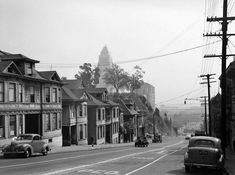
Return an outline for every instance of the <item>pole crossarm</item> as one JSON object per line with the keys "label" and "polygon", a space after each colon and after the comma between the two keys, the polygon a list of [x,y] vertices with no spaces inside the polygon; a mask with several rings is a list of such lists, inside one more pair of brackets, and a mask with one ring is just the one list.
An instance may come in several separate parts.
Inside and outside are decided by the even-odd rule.
{"label": "pole crossarm", "polygon": [[227,21],[231,20],[235,20],[235,17],[218,17],[214,16],[216,17],[207,17],[207,22],[216,22],[226,20],[226,21],[229,20]]}
{"label": "pole crossarm", "polygon": [[[209,36],[208,37],[212,36],[216,36],[221,37],[224,35],[219,33],[213,33],[215,34],[211,33],[205,33],[207,34],[203,34],[203,37]],[[231,34],[227,34],[227,36],[235,36],[235,34],[233,33]]]}
{"label": "pole crossarm", "polygon": [[[218,55],[213,54],[209,55],[204,55],[204,58],[208,58],[217,57],[222,57],[222,55]],[[235,54],[227,54],[226,57],[235,56]]]}

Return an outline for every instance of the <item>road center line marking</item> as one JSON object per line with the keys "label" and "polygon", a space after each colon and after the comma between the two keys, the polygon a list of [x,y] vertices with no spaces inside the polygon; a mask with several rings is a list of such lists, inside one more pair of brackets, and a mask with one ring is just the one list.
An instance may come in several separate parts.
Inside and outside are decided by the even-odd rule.
{"label": "road center line marking", "polygon": [[166,151],[164,150],[163,150],[159,152],[155,152],[158,154],[160,154]]}
{"label": "road center line marking", "polygon": [[6,168],[10,168],[15,167],[24,166],[38,164],[53,162],[63,160],[73,159],[81,157],[86,157],[98,155],[103,154],[117,152],[131,150],[133,150],[133,148],[130,148],[126,149],[113,151],[109,151],[100,153],[96,153],[87,155],[71,156],[72,157],[59,158],[50,160],[35,162],[21,164],[11,165],[5,166],[1,166],[0,169]]}
{"label": "road center line marking", "polygon": [[[59,170],[55,171],[42,174],[43,175],[50,175],[59,174],[67,172],[74,170],[88,167],[97,165],[105,163],[107,163],[121,159],[128,157],[134,156],[150,152],[152,152],[165,149],[165,148],[175,146],[183,143],[183,141],[181,141],[175,144],[164,146],[164,147],[151,150],[149,150],[137,153],[133,153],[128,155],[118,157],[106,160],[100,161],[101,162],[92,163],[88,165],[83,165],[70,168]],[[162,156],[161,156],[162,158],[164,157]],[[172,154],[174,153],[169,153]],[[164,156],[165,158],[165,155]]]}
{"label": "road center line marking", "polygon": [[134,170],[130,172],[125,174],[125,175],[129,175],[134,173],[147,167],[160,160],[169,155],[173,154],[178,151],[182,150],[184,148],[181,148],[168,154],[165,154],[157,159],[147,164],[146,165]]}

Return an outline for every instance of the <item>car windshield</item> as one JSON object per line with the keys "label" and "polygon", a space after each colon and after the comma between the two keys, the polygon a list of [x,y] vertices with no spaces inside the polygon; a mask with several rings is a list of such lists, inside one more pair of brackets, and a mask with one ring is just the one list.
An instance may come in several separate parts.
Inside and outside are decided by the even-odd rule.
{"label": "car windshield", "polygon": [[195,146],[208,147],[215,147],[215,145],[213,141],[207,140],[196,140],[192,146],[197,147]]}
{"label": "car windshield", "polygon": [[32,136],[30,135],[21,135],[17,137],[17,140],[32,140]]}

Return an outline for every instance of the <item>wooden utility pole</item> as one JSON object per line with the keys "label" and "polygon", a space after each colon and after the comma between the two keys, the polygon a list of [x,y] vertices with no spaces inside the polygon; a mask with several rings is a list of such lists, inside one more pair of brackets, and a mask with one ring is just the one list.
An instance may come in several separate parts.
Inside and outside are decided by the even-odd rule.
{"label": "wooden utility pole", "polygon": [[235,34],[227,34],[228,22],[229,21],[235,20],[235,17],[227,17],[227,7],[228,5],[227,0],[224,0],[223,3],[223,17],[220,18],[216,17],[207,18],[207,21],[210,22],[222,22],[222,34],[206,34],[203,36],[217,36],[222,37],[222,55],[210,55],[204,56],[205,58],[210,57],[221,57],[222,62],[221,71],[221,94],[222,98],[221,107],[221,129],[222,137],[221,135],[222,143],[222,148],[225,155],[226,141],[226,137],[227,139],[226,132],[226,122],[227,118],[226,109],[226,94],[227,96],[226,87],[226,60],[228,56],[235,56],[235,54],[233,54],[227,55],[227,46],[228,40],[227,36],[234,36]]}
{"label": "wooden utility pole", "polygon": [[207,127],[208,129],[207,124],[207,96],[203,96],[200,98],[204,98],[204,103],[200,104],[203,105],[205,105],[205,112],[204,121],[205,131],[205,135],[208,135],[208,131]]}
{"label": "wooden utility pole", "polygon": [[[210,83],[213,83],[217,81],[210,81],[211,79],[215,79],[210,77],[216,74],[207,74],[205,75],[200,75],[200,77],[206,77],[205,79],[203,78],[203,80],[207,80],[207,82],[203,82],[199,84],[207,84],[208,88],[208,109],[209,123],[208,121],[209,129],[209,134],[207,135],[212,136],[212,126],[211,128],[212,124],[211,122],[212,120],[211,113],[211,109],[210,94]],[[206,106],[206,103],[205,104]]]}

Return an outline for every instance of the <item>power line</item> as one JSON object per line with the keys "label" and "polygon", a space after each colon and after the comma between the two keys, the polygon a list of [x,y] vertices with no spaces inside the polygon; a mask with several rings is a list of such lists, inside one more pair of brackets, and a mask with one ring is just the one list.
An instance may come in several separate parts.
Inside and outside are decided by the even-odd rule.
{"label": "power line", "polygon": [[205,87],[201,87],[199,88],[194,90],[181,95],[167,100],[157,103],[156,105],[158,105],[171,101],[181,98],[192,93],[202,89],[203,88]]}
{"label": "power line", "polygon": [[[160,55],[159,55],[148,57],[135,59],[123,61],[115,62],[117,64],[122,64],[136,62],[141,61],[154,59],[162,57],[164,57],[177,54],[193,50],[197,49],[210,45],[214,44],[218,42],[221,42],[221,40],[217,40],[219,41],[216,41],[202,45],[197,46],[181,50],[177,51],[164,54]],[[61,65],[64,65],[66,68],[79,67],[75,65],[77,64],[71,64],[71,66],[67,64],[68,65],[61,64],[60,66],[58,63],[56,65],[58,66],[52,66],[58,68],[63,68],[63,66]],[[45,64],[47,63],[42,63]],[[51,64],[50,65],[51,67]]]}

